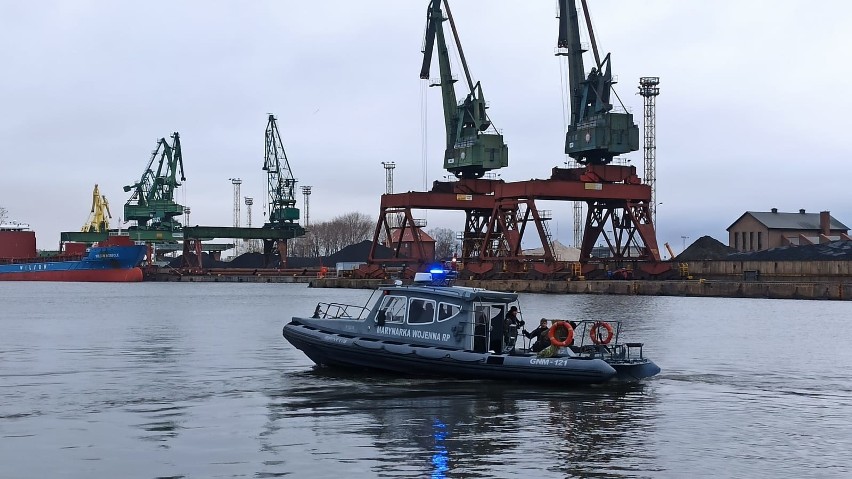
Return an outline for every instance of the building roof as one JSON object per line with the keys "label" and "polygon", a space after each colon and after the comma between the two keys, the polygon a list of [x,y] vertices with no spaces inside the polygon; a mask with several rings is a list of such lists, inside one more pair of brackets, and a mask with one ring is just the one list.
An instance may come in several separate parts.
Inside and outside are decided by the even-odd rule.
{"label": "building roof", "polygon": [[[414,242],[413,230],[409,227],[406,227],[402,239],[402,243],[409,243]],[[424,231],[418,227],[421,242],[436,242],[433,238]],[[391,242],[397,242],[399,239],[400,231],[399,227],[391,230]]]}
{"label": "building roof", "polygon": [[[820,213],[805,213],[803,209],[796,213],[784,213],[775,211],[763,212],[747,211],[732,224],[727,229],[728,231],[737,223],[746,216],[749,215],[769,229],[792,230],[807,230],[820,231]],[[837,230],[848,231],[849,228],[830,215],[830,230],[835,231]]]}

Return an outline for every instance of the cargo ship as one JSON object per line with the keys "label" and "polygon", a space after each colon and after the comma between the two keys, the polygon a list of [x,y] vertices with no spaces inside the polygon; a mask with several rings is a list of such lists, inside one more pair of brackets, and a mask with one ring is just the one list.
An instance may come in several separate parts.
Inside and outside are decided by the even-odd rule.
{"label": "cargo ship", "polygon": [[61,252],[51,256],[40,256],[36,249],[35,233],[29,229],[28,225],[20,223],[0,224],[0,281],[49,281],[72,282],[142,282],[143,275],[141,265],[147,253],[147,246],[137,245],[126,235],[111,236],[106,240],[91,246],[81,243],[65,243]]}

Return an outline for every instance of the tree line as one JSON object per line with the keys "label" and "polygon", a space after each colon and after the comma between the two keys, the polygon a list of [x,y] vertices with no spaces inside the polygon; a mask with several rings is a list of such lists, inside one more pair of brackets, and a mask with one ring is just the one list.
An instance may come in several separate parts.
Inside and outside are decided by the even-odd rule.
{"label": "tree line", "polygon": [[[329,256],[350,245],[373,239],[376,221],[368,215],[357,212],[351,212],[336,217],[330,220],[316,223],[310,225],[305,235],[292,241],[289,246],[290,255],[298,257],[312,257]],[[446,259],[452,257],[455,247],[455,234],[451,229],[438,227],[426,231],[436,242],[436,259]]]}

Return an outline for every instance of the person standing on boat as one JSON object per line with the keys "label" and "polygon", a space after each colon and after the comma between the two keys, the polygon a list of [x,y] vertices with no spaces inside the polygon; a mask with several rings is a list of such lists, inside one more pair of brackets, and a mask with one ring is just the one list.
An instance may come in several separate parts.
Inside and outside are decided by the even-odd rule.
{"label": "person standing on boat", "polygon": [[506,319],[504,323],[504,344],[506,345],[506,349],[510,350],[514,347],[517,337],[519,328],[523,326],[526,323],[518,318],[519,311],[517,306],[511,306],[506,316]]}

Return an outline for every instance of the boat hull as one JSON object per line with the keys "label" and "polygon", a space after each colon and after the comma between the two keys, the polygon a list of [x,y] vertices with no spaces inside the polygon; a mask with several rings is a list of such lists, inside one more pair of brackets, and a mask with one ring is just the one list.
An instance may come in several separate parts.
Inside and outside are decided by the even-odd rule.
{"label": "boat hull", "polygon": [[66,282],[141,282],[143,279],[143,273],[141,268],[136,267],[132,268],[120,269],[76,269],[49,271],[0,272],[0,281],[43,281]]}
{"label": "boat hull", "polygon": [[0,264],[0,281],[49,281],[72,282],[141,282],[144,275],[139,267],[147,252],[146,246],[131,244],[123,245],[94,246],[88,249],[86,255],[81,257],[65,256],[23,259]]}
{"label": "boat hull", "polygon": [[534,355],[508,355],[465,351],[348,336],[322,331],[302,325],[294,321],[284,326],[283,336],[318,365],[377,370],[408,375],[441,376],[464,378],[528,381],[547,383],[555,385],[581,385],[607,382],[617,376],[617,371],[603,360],[577,357],[541,358]]}

